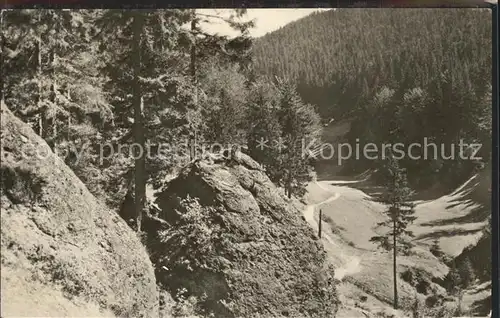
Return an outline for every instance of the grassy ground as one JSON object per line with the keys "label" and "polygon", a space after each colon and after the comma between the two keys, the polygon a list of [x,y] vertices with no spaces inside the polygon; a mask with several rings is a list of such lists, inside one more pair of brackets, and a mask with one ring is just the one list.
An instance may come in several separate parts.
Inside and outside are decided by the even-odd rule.
{"label": "grassy ground", "polygon": [[[416,212],[417,220],[409,227],[414,233],[416,242],[429,246],[434,239],[438,240],[443,251],[449,255],[456,256],[466,247],[477,242],[481,235],[481,230],[486,226],[486,221],[480,219],[475,221],[473,217],[467,218],[474,214],[479,206],[464,199],[464,192],[456,192],[441,197],[435,200],[425,201],[417,201]],[[333,218],[337,224],[346,229],[344,236],[361,248],[370,248],[369,238],[378,232],[373,225],[384,219],[384,207],[380,204],[371,201],[367,192],[373,195],[381,191],[380,187],[369,187],[365,184],[348,183],[339,185],[335,182],[320,181],[320,183],[329,187],[331,191],[341,193],[341,198],[323,207],[327,214]]]}
{"label": "grassy ground", "polygon": [[[393,298],[392,254],[378,250],[369,240],[373,236],[382,232],[375,225],[384,219],[384,206],[370,200],[370,196],[366,193],[362,189],[358,183],[334,181],[336,182],[320,181],[309,184],[306,199],[309,204],[317,204],[328,199],[333,193],[341,194],[337,199],[325,204],[319,204],[316,209],[316,219],[320,208],[323,213],[323,231],[329,234],[333,241],[323,240],[331,262],[337,266],[343,266],[340,258],[359,257],[361,270],[346,276],[339,287],[344,302],[338,317],[366,316],[367,312],[373,313],[390,310],[391,302]],[[462,201],[464,190],[456,192],[431,201],[419,201],[416,207],[417,221],[410,227],[416,234],[415,242],[417,245],[410,256],[398,256],[398,272],[401,273],[411,267],[419,268],[435,277],[442,278],[448,273],[448,267],[428,251],[433,238],[438,238],[443,251],[450,255],[456,255],[478,238],[480,229],[484,227],[484,222],[472,222],[460,224],[451,221],[474,212],[475,206]],[[399,278],[398,291],[401,299],[412,300],[416,294],[415,288]],[[464,296],[464,306],[470,306],[478,299],[484,299],[484,292],[478,293],[470,292]],[[433,288],[445,291],[439,286],[434,284]],[[371,193],[377,192],[373,188]]]}
{"label": "grassy ground", "polygon": [[[337,317],[362,317],[384,312],[386,317],[391,315],[391,301],[393,297],[392,254],[378,250],[369,240],[372,236],[382,233],[383,229],[375,227],[377,223],[385,219],[384,206],[370,200],[383,192],[383,188],[375,185],[369,180],[370,170],[359,176],[342,176],[342,167],[336,158],[316,162],[317,180],[309,185],[306,200],[309,204],[317,204],[326,200],[333,193],[341,194],[337,199],[317,206],[316,219],[319,208],[323,213],[323,232],[330,234],[330,240],[322,239],[332,263],[338,266],[344,266],[341,259],[356,257],[360,259],[360,270],[346,276],[340,284],[339,289],[343,304]],[[416,235],[414,242],[416,245],[411,256],[398,256],[398,272],[400,273],[411,267],[418,267],[433,276],[443,278],[449,269],[443,262],[432,255],[429,250],[431,244],[437,239],[443,252],[451,256],[456,256],[465,248],[478,240],[485,225],[486,212],[473,202],[488,202],[491,196],[487,191],[491,181],[489,169],[485,169],[479,177],[472,178],[452,193],[448,193],[437,185],[428,191],[420,192],[415,196],[417,221],[409,227]],[[346,121],[333,123],[323,129],[323,141],[334,144],[342,142],[345,134],[349,131],[349,125]],[[485,299],[490,292],[488,288],[475,287],[465,293],[463,303],[464,307],[473,307],[478,302]],[[399,278],[399,288],[400,298],[415,298],[415,289]],[[401,316],[402,312],[392,312],[396,316]],[[434,288],[442,288],[434,283]]]}

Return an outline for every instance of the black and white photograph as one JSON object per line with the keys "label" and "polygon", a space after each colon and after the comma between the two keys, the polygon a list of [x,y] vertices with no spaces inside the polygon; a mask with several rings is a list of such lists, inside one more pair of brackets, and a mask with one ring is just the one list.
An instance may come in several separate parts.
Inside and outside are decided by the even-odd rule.
{"label": "black and white photograph", "polygon": [[187,8],[107,9],[5,8],[1,10],[1,137],[0,141],[1,213],[1,317],[93,317],[362,318],[493,317],[499,313],[493,309],[492,288],[498,284],[492,257],[498,219],[492,199],[496,188],[493,136],[495,95],[492,9],[485,5],[466,8]]}

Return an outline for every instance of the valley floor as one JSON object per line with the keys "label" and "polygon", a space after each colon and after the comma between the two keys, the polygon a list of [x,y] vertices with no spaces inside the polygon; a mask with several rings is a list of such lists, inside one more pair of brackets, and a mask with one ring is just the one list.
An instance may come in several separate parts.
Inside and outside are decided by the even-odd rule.
{"label": "valley floor", "polygon": [[[403,316],[403,312],[396,312],[391,308],[393,279],[392,274],[392,254],[380,250],[369,240],[372,236],[380,234],[383,229],[376,228],[376,224],[384,219],[384,206],[372,201],[368,193],[357,188],[357,181],[340,181],[314,181],[309,184],[306,199],[308,204],[304,210],[304,216],[313,229],[318,230],[319,210],[323,213],[322,232],[322,240],[331,262],[337,267],[335,277],[340,281],[339,290],[342,305],[336,317],[372,317],[376,312],[399,317]],[[470,223],[456,224],[447,221],[469,214],[473,206],[460,202],[460,188],[453,193],[433,201],[417,202],[416,211],[417,221],[410,227],[415,234],[416,246],[411,256],[398,256],[398,272],[402,272],[409,268],[420,268],[435,277],[443,278],[448,273],[448,267],[440,260],[430,253],[429,248],[433,238],[438,238],[443,251],[452,256],[458,255],[464,248],[477,240],[484,223]],[[414,287],[399,278],[399,294],[401,302],[410,301],[417,295]]]}

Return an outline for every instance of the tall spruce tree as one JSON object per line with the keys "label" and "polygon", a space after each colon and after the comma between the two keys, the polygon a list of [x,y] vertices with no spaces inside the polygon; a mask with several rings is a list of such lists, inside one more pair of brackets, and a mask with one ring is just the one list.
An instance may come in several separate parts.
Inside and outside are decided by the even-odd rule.
{"label": "tall spruce tree", "polygon": [[211,142],[218,142],[225,146],[231,144],[243,145],[245,141],[244,118],[247,97],[246,82],[246,78],[238,70],[236,64],[225,65],[214,60],[213,65],[207,65],[200,71],[202,78],[199,85],[205,96],[204,105],[202,112],[205,119],[205,123],[204,136]]}
{"label": "tall spruce tree", "polygon": [[281,174],[278,178],[285,189],[286,194],[290,199],[292,194],[302,196],[305,192],[305,187],[308,181],[312,179],[310,160],[309,156],[303,153],[303,143],[307,144],[317,139],[320,132],[320,120],[312,105],[303,103],[297,92],[294,84],[289,81],[277,78],[280,95],[278,117],[282,130],[280,139],[273,141],[278,149]]}
{"label": "tall spruce tree", "polygon": [[388,227],[389,231],[385,235],[375,236],[369,240],[376,243],[382,248],[393,252],[393,283],[394,299],[393,305],[396,310],[398,308],[397,267],[397,258],[398,252],[407,252],[411,247],[411,243],[408,239],[412,237],[413,233],[407,229],[408,225],[416,219],[414,215],[414,203],[410,202],[412,193],[411,189],[408,186],[404,169],[400,167],[398,162],[393,156],[389,151],[384,169],[386,173],[387,181],[386,192],[379,198],[375,200],[389,207],[385,212],[388,220],[378,223],[378,225]]}
{"label": "tall spruce tree", "polygon": [[68,130],[72,121],[82,122],[87,114],[99,112],[109,115],[109,107],[97,81],[95,62],[92,52],[93,47],[89,37],[92,30],[91,25],[87,19],[87,11],[35,9],[2,11],[2,49],[4,98],[14,112],[26,121],[34,125],[41,136],[52,144],[61,139],[67,139]]}
{"label": "tall spruce tree", "polygon": [[464,289],[469,287],[473,284],[476,279],[476,276],[474,268],[471,261],[469,257],[466,257],[463,262],[462,262],[458,268],[461,277],[462,287]]}
{"label": "tall spruce tree", "polygon": [[[232,10],[227,10],[226,14],[221,13],[217,14],[208,14],[201,10],[193,10],[191,13],[191,33],[195,36],[191,53],[191,66],[192,74],[196,74],[196,70],[199,64],[213,61],[214,57],[224,64],[230,64],[235,63],[240,66],[240,70],[244,73],[248,72],[252,58],[251,50],[253,41],[249,34],[249,30],[255,26],[255,20],[245,20],[247,9],[234,9]],[[214,23],[227,25],[233,30],[237,31],[237,35],[232,37],[215,33],[210,33],[202,26]]]}
{"label": "tall spruce tree", "polygon": [[[187,126],[187,111],[195,106],[194,91],[188,71],[188,61],[190,41],[189,31],[180,27],[189,21],[191,10],[169,9],[171,10],[106,10],[97,18],[96,23],[100,27],[101,47],[106,56],[106,73],[110,76],[109,87],[114,97],[115,119],[117,126],[115,142],[127,142],[133,135],[134,147],[134,188],[135,226],[137,231],[141,231],[141,222],[145,207],[145,195],[148,172],[146,168],[146,157],[150,149],[146,140],[161,141],[171,141],[176,130]],[[132,113],[133,117],[128,116]]]}
{"label": "tall spruce tree", "polygon": [[276,86],[272,83],[263,79],[259,79],[250,86],[247,103],[247,116],[246,120],[247,124],[247,140],[248,152],[250,156],[261,164],[265,169],[267,174],[273,182],[279,183],[281,168],[279,150],[272,144],[281,137],[281,124],[278,117],[279,111],[279,92]]}
{"label": "tall spruce tree", "polygon": [[[192,10],[190,30],[192,37],[190,64],[190,72],[198,93],[198,102],[205,104],[202,110],[206,122],[200,123],[192,128],[202,131],[205,138],[213,142],[232,143],[243,143],[244,137],[242,133],[242,110],[245,98],[246,90],[245,84],[251,58],[251,52],[252,40],[249,36],[249,29],[254,26],[254,20],[246,21],[244,17],[246,13],[246,9],[235,9],[217,14],[208,14],[202,10]],[[208,32],[204,26],[211,23],[225,24],[238,33],[233,37]]]}

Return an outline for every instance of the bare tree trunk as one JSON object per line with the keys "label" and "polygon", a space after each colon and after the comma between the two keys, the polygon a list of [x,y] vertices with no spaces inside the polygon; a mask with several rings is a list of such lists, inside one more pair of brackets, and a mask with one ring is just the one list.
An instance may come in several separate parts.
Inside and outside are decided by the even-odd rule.
{"label": "bare tree trunk", "polygon": [[[196,72],[196,39],[194,33],[196,26],[196,15],[191,22],[191,29],[193,38],[193,42],[191,47],[190,58],[191,58],[190,63],[190,73],[192,81],[195,91],[194,97],[195,99],[195,103],[199,102],[198,101],[197,89]],[[189,147],[190,151],[190,162],[196,157],[196,128],[192,127],[194,130],[194,135],[190,135],[189,141],[190,143]]]}
{"label": "bare tree trunk", "polygon": [[461,290],[460,289],[457,302],[457,306],[455,314],[457,316],[463,316],[465,313],[462,307],[463,298],[464,292],[465,291]]}
{"label": "bare tree trunk", "polygon": [[193,82],[196,83],[196,39],[194,35],[194,32],[196,28],[196,16],[191,22],[191,29],[194,39],[193,38],[193,43],[191,47],[191,51],[190,55],[191,55],[190,71],[192,78]]}
{"label": "bare tree trunk", "polygon": [[[37,64],[36,68],[36,72],[37,80],[36,78],[38,92],[37,97],[37,108],[40,109],[42,108],[42,58],[41,45],[42,47],[41,38],[41,34],[38,34],[36,44]],[[40,113],[39,122],[39,134],[44,140],[47,136],[46,128],[47,122],[46,110],[42,110]],[[42,13],[38,13],[39,23],[41,18],[40,15]]]}
{"label": "bare tree trunk", "polygon": [[319,212],[319,215],[318,228],[319,226],[318,233],[319,231],[318,235],[320,239],[322,236],[322,212],[321,208]]}
{"label": "bare tree trunk", "polygon": [[[0,70],[1,74],[0,75],[0,103],[3,104],[5,103],[5,98],[4,93],[5,85],[4,80],[5,82],[4,75],[5,77],[4,70],[4,63],[5,47],[6,43],[5,36],[3,32],[0,32],[1,39],[0,48]],[[3,24],[4,14],[5,10],[1,10],[0,13],[0,26],[4,25]]]}
{"label": "bare tree trunk", "polygon": [[397,223],[396,225],[396,220],[394,217],[393,224],[393,266],[394,294],[394,309],[398,309],[398,303],[397,284],[397,258],[396,242],[397,237],[396,230]]}
{"label": "bare tree trunk", "polygon": [[[55,80],[56,74],[55,69],[56,61],[57,55],[56,57],[55,47],[51,47],[50,58],[50,63],[51,71],[50,69],[51,77],[51,82],[52,80],[50,91],[50,102],[53,104],[57,103],[56,102],[56,93],[57,87],[56,78]],[[48,117],[47,122],[48,127],[52,127],[52,138],[56,139],[57,131],[57,121],[53,118],[49,118]]]}
{"label": "bare tree trunk", "polygon": [[136,143],[135,164],[135,208],[137,232],[141,232],[141,226],[145,203],[146,173],[144,149],[145,145],[145,132],[143,116],[143,100],[141,84],[139,78],[141,71],[141,67],[142,63],[141,58],[141,35],[144,23],[142,12],[136,11],[133,23],[133,63],[134,67],[133,72],[134,79],[133,88],[134,129],[134,138]]}
{"label": "bare tree trunk", "polygon": [[[193,39],[193,43],[191,46],[191,63],[190,67],[191,75],[191,79],[193,83],[195,92],[194,93],[194,100],[196,107],[198,103],[198,87],[196,77],[196,37],[194,33],[196,29],[196,14],[191,22],[191,28]],[[192,149],[190,161],[196,158],[196,137],[197,139],[196,131],[196,127],[193,127],[194,131],[194,138],[189,141],[195,144],[190,145],[190,149]]]}

